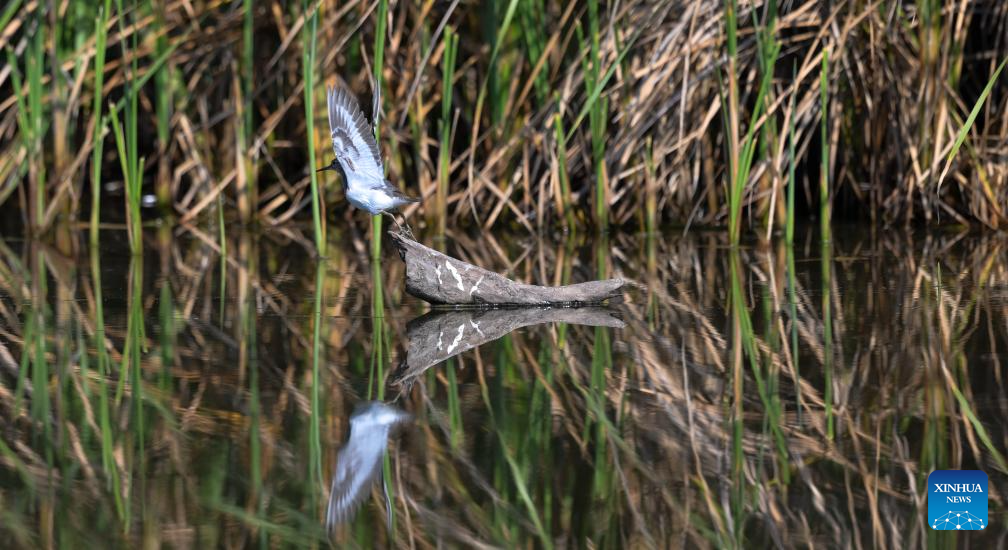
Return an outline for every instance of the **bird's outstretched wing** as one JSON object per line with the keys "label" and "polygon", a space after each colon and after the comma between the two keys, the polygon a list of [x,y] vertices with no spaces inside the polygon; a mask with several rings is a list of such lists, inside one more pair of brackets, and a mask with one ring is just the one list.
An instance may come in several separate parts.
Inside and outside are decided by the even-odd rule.
{"label": "bird's outstretched wing", "polygon": [[326,514],[328,527],[331,531],[336,525],[349,521],[359,506],[370,494],[371,489],[381,472],[382,459],[385,454],[389,435],[392,429],[409,421],[410,415],[398,409],[380,402],[372,402],[359,407],[351,418],[350,425],[350,438],[338,453]]}
{"label": "bird's outstretched wing", "polygon": [[364,179],[380,182],[384,182],[384,172],[377,143],[374,138],[373,131],[354,97],[344,88],[338,87],[327,87],[328,118],[335,155],[347,174],[353,173],[359,175]]}
{"label": "bird's outstretched wing", "polygon": [[381,465],[387,442],[388,428],[384,427],[364,434],[352,434],[350,440],[339,453],[332,483],[327,509],[327,524],[330,530],[338,524],[349,521],[360,504],[369,496],[371,487],[377,479],[381,469]]}

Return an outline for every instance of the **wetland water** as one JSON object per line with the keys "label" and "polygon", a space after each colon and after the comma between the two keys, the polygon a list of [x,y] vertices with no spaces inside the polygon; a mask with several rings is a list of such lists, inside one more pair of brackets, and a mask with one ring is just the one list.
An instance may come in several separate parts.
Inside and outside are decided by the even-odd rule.
{"label": "wetland water", "polygon": [[[370,263],[365,241],[332,228],[327,258],[319,264],[303,246],[276,234],[229,234],[223,257],[214,232],[162,228],[146,233],[143,257],[130,258],[124,232],[103,232],[100,253],[87,249],[85,234],[70,235],[59,248],[9,236],[0,240],[0,525],[10,546],[231,548],[304,546],[379,547],[882,547],[961,546],[992,547],[1005,543],[1006,400],[1003,363],[1008,359],[1008,240],[967,234],[870,232],[838,227],[832,245],[800,230],[794,247],[755,244],[733,251],[720,235],[701,232],[537,240],[524,235],[452,235],[443,243],[420,240],[451,255],[526,282],[554,285],[620,275],[644,285],[607,309],[436,313],[403,292],[404,267],[386,238],[381,265]],[[990,477],[990,528],[980,533],[937,533],[927,527],[926,480],[932,469],[983,469]]]}

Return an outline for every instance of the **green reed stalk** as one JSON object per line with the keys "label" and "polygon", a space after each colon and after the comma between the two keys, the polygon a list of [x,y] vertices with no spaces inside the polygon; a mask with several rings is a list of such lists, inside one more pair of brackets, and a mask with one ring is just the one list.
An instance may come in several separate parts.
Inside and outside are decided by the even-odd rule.
{"label": "green reed stalk", "polygon": [[226,226],[224,218],[224,210],[223,199],[219,193],[216,199],[216,204],[218,228],[218,237],[220,245],[219,299],[219,313],[220,325],[224,327],[226,304],[227,272],[227,260],[228,256],[227,247],[227,243]]}
{"label": "green reed stalk", "polygon": [[[544,529],[543,523],[529,491],[525,475],[509,447],[500,422],[507,416],[491,400],[486,383],[480,383],[480,389],[490,421],[490,429],[496,434],[501,453],[505,461],[510,479],[518,493],[519,498],[525,507],[539,537],[540,543],[544,548],[552,549],[552,540]],[[502,339],[502,344],[506,346],[507,336]],[[498,373],[498,378],[502,377]]]}
{"label": "green reed stalk", "polygon": [[727,134],[725,142],[727,148],[728,164],[729,232],[731,245],[739,243],[741,214],[741,200],[742,190],[738,184],[739,178],[740,155],[739,146],[739,102],[737,64],[737,5],[736,0],[725,0],[725,8],[726,42],[728,66],[727,72],[728,88],[727,104],[722,100],[722,109],[726,117],[726,130]]}
{"label": "green reed stalk", "polygon": [[[388,330],[385,319],[384,292],[382,270],[382,264],[378,261],[371,261],[372,274],[372,320],[373,324],[372,339],[371,367],[369,371],[367,399],[385,400],[385,372],[388,359],[386,350],[390,349],[390,344],[387,340]],[[390,460],[387,454],[383,457],[383,489],[390,504],[395,490],[392,484],[393,479]],[[389,534],[394,533],[395,527],[395,514],[394,507],[389,504],[387,509]],[[381,215],[378,215],[378,228],[380,228]]]}
{"label": "green reed stalk", "polygon": [[652,136],[647,137],[644,150],[645,176],[645,210],[644,214],[645,222],[645,232],[650,235],[657,230],[657,185],[656,177]]}
{"label": "green reed stalk", "polygon": [[[373,78],[375,88],[372,92],[380,98],[374,102],[376,108],[371,117],[375,123],[374,131],[376,142],[381,138],[378,126],[381,92],[383,88],[384,53],[387,29],[388,0],[379,0],[376,17],[376,24],[374,50]],[[382,214],[372,216],[372,228],[371,255],[373,260],[378,260],[381,255]]]}
{"label": "green reed stalk", "polygon": [[[32,257],[32,297],[35,301],[26,312],[26,325],[31,325],[32,339],[24,344],[25,355],[30,355],[32,388],[31,405],[31,417],[43,427],[43,436],[47,442],[51,435],[51,424],[48,420],[51,399],[49,387],[50,378],[49,362],[46,358],[47,316],[46,312],[48,288],[45,262],[41,252],[35,248],[31,253]],[[47,456],[47,464],[52,464],[51,458]]]}
{"label": "green reed stalk", "polygon": [[[42,102],[45,91],[42,83],[44,62],[44,27],[45,23],[39,9],[37,13],[37,28],[32,39],[26,62],[26,71],[28,83],[28,95],[29,117],[31,128],[30,139],[33,146],[29,150],[33,152],[32,158],[41,159],[41,149],[44,132],[44,116]],[[35,176],[32,180],[34,187],[34,229],[40,229],[43,220],[46,205],[45,172],[45,162],[37,162],[35,166]]]}
{"label": "green reed stalk", "polygon": [[[243,306],[243,316],[246,324],[244,333],[248,335],[247,346],[249,361],[249,445],[251,484],[251,499],[257,503],[256,508],[258,516],[264,516],[267,500],[263,495],[261,420],[261,412],[262,408],[259,384],[259,369],[257,349],[257,317],[254,313],[254,295],[250,293],[249,298]],[[259,530],[259,548],[268,548],[268,538],[265,530]]]}
{"label": "green reed stalk", "polygon": [[[498,127],[503,116],[505,88],[509,80],[506,76],[501,75],[502,70],[498,55],[492,55],[489,61],[487,69],[487,84],[490,96],[490,114],[493,125]],[[502,26],[499,22],[500,9],[499,0],[482,0],[480,4],[479,17],[481,29],[484,36],[490,37],[493,51],[499,52],[501,45],[505,39],[505,35]]]}
{"label": "green reed stalk", "polygon": [[568,174],[567,157],[566,136],[563,125],[563,117],[559,107],[560,103],[559,95],[555,95],[555,102],[559,108],[554,117],[555,136],[557,149],[558,176],[561,193],[560,214],[564,221],[564,229],[569,232],[574,230],[575,226],[571,188]]}
{"label": "green reed stalk", "polygon": [[[139,155],[138,142],[139,110],[139,89],[134,83],[138,70],[138,56],[133,54],[128,75],[129,85],[127,96],[125,123],[129,172],[125,179],[125,192],[127,207],[127,223],[129,227],[130,247],[133,254],[139,254],[142,248],[140,208],[143,166],[143,161]],[[138,51],[138,33],[134,32],[131,36],[132,44],[132,51]],[[137,2],[134,0],[134,10]],[[120,13],[123,13],[120,5]]]}
{"label": "green reed stalk", "polygon": [[741,547],[744,503],[746,482],[744,471],[744,454],[742,441],[744,412],[744,394],[743,357],[744,343],[742,313],[746,306],[741,297],[742,280],[741,262],[737,246],[733,246],[729,253],[729,265],[731,281],[731,296],[730,301],[732,336],[731,354],[730,359],[733,376],[730,421],[732,433],[731,484],[730,508],[733,521],[731,532],[734,536],[733,544],[737,547]]}
{"label": "green reed stalk", "polygon": [[448,186],[450,178],[451,152],[452,99],[455,64],[459,37],[450,26],[445,28],[444,39],[442,90],[442,110],[440,124],[440,141],[438,183],[436,199],[437,235],[444,236],[446,227]]}
{"label": "green reed stalk", "polygon": [[[33,158],[32,124],[29,117],[29,113],[22,93],[19,92],[14,94],[16,109],[16,114],[22,145],[27,153],[28,159]],[[7,65],[10,69],[11,80],[15,90],[23,90],[23,85],[22,76],[13,49],[7,47],[6,51],[7,57]],[[31,179],[29,179],[29,196],[34,196],[34,188],[31,187]],[[31,226],[31,214],[29,210],[27,221]],[[5,192],[5,199],[7,194],[13,192],[14,188]]]}
{"label": "green reed stalk", "polygon": [[243,7],[242,56],[241,62],[242,96],[242,116],[239,122],[241,126],[239,133],[241,139],[240,152],[244,157],[246,180],[243,200],[246,205],[246,216],[251,217],[252,211],[256,206],[258,199],[258,180],[254,164],[246,149],[252,142],[254,136],[253,125],[254,61],[254,15],[255,11],[254,0],[243,0]]}
{"label": "green reed stalk", "polygon": [[[125,96],[115,108],[110,107],[115,137],[125,184],[125,200],[127,223],[127,230],[132,255],[140,254],[142,247],[140,205],[143,170],[138,148],[138,115],[139,91],[143,85],[159,68],[161,64],[155,64],[143,79],[137,79],[138,67],[138,55],[132,55],[126,77],[126,89]],[[122,0],[116,0],[120,35],[120,48],[124,51],[138,51],[138,40],[137,33],[132,33],[130,47],[125,43],[125,12]],[[119,112],[120,107],[125,111],[123,123],[120,125]],[[162,59],[171,52],[171,47],[157,58]]]}
{"label": "green reed stalk", "polygon": [[[784,457],[788,455],[786,441],[780,427],[784,424],[783,413],[779,399],[768,390],[767,377],[760,362],[761,354],[756,344],[756,338],[751,318],[746,303],[741,268],[741,259],[734,257],[738,253],[733,249],[733,258],[735,262],[732,273],[731,288],[731,309],[734,323],[738,323],[738,333],[744,354],[748,357],[749,363],[766,418],[776,444],[778,456]],[[786,471],[786,459],[782,471],[783,481],[787,482],[789,475]]]}
{"label": "green reed stalk", "polygon": [[827,80],[829,71],[829,48],[824,48],[822,56],[821,72],[820,76],[821,140],[820,195],[820,218],[822,239],[826,240],[830,239],[831,212],[829,192],[829,168],[830,164],[829,153],[828,122],[828,84]]}
{"label": "green reed stalk", "polygon": [[162,281],[158,302],[159,333],[160,347],[159,352],[162,368],[159,380],[158,389],[165,395],[171,392],[170,384],[171,380],[171,368],[174,362],[175,347],[177,330],[175,316],[174,298],[169,280],[167,278]]}
{"label": "green reed stalk", "polygon": [[[608,107],[608,101],[604,99],[600,101],[592,101],[589,113],[589,120],[595,176],[595,217],[597,226],[603,229],[607,228],[609,223],[609,214],[608,199],[609,193],[605,162],[606,122]],[[598,0],[589,0],[588,4],[590,51],[590,67],[586,74],[585,82],[588,90],[595,89],[599,81],[601,63]]]}
{"label": "green reed stalk", "polygon": [[795,265],[794,250],[791,242],[788,242],[786,247],[787,261],[787,287],[788,313],[790,320],[790,349],[793,370],[791,374],[794,380],[796,413],[798,424],[802,424],[802,406],[801,385],[798,381],[800,377],[800,366],[798,340],[797,291],[797,285]]}
{"label": "green reed stalk", "polygon": [[[319,255],[323,255],[325,243],[320,211],[320,203],[322,199],[319,189],[317,175],[314,169],[315,164],[314,139],[315,135],[314,124],[314,72],[316,52],[318,15],[316,9],[308,19],[308,24],[304,25],[302,33],[303,52],[302,61],[303,78],[305,83],[304,90],[304,96],[309,163],[311,168],[309,172],[311,192],[312,213],[316,250]],[[308,0],[302,0],[303,13],[307,14],[310,8]]]}
{"label": "green reed stalk", "polygon": [[[167,153],[171,139],[170,133],[170,122],[173,105],[173,82],[170,71],[163,67],[156,70],[154,76],[156,93],[155,97],[156,125],[156,131],[158,140],[159,164],[155,187],[155,195],[158,206],[163,210],[168,210],[171,204],[169,170],[169,161]],[[168,31],[165,27],[164,16],[164,9],[153,6],[151,0],[147,0],[147,12],[154,15],[154,23],[152,31],[157,35],[155,42],[155,52],[157,56],[163,55],[169,49],[168,38]]]}
{"label": "green reed stalk", "polygon": [[373,324],[372,333],[372,344],[371,363],[369,373],[368,392],[368,399],[384,399],[384,378],[386,362],[385,345],[385,339],[386,331],[383,280],[380,261],[371,261],[372,293],[372,308],[371,312]]}
{"label": "green reed stalk", "polygon": [[104,94],[104,72],[107,36],[107,26],[109,14],[111,7],[111,0],[105,0],[104,5],[100,7],[95,22],[96,47],[95,62],[94,94],[92,111],[95,122],[94,135],[94,144],[92,154],[91,192],[92,196],[89,230],[89,238],[92,246],[96,247],[99,240],[100,204],[102,165],[102,158],[106,125],[102,109]]}
{"label": "green reed stalk", "polygon": [[[796,115],[795,104],[798,93],[796,86],[789,101],[788,150],[788,164],[786,223],[785,236],[787,260],[787,284],[788,306],[790,322],[790,351],[792,362],[794,385],[796,396],[796,415],[800,426],[802,417],[801,385],[797,383],[799,376],[798,319],[797,314],[797,286],[793,243],[794,239],[795,219],[795,189],[796,185],[795,172],[796,163],[795,140]],[[796,66],[793,64],[792,77],[794,83],[796,76]]]}
{"label": "green reed stalk", "polygon": [[134,168],[135,150],[135,139],[130,146],[129,139],[125,134],[119,119],[118,111],[110,106],[109,113],[111,117],[112,125],[121,167],[124,175],[126,195],[127,231],[129,239],[131,252],[138,255],[142,247],[139,208],[140,210],[140,184],[137,180],[137,174],[141,173],[142,161]]}
{"label": "green reed stalk", "polygon": [[[777,2],[768,2],[765,6],[764,20],[761,24],[757,17],[757,9],[750,10],[755,31],[760,73],[766,76],[768,72],[771,80],[775,71],[776,59],[780,49],[777,39]],[[776,206],[775,200],[778,194],[776,184],[777,179],[776,164],[772,163],[759,181],[756,191],[759,197],[758,209],[763,211],[763,222],[769,239],[775,224],[775,208],[771,210],[771,205]],[[778,146],[777,117],[768,117],[761,129],[761,137],[759,145],[759,158],[770,160]],[[771,85],[767,90],[766,104],[772,104],[774,91]]]}
{"label": "green reed stalk", "polygon": [[0,14],[0,29],[6,28],[7,25],[18,12],[23,0],[11,0]]}
{"label": "green reed stalk", "polygon": [[753,330],[750,324],[750,337],[748,343],[751,352],[750,363],[759,387],[761,378],[761,361],[766,365],[766,377],[765,388],[760,397],[764,404],[764,435],[769,431],[776,444],[775,458],[780,482],[787,486],[790,482],[790,465],[788,445],[781,428],[786,422],[779,381],[780,365],[773,357],[780,357],[781,345],[775,325],[775,320],[778,313],[775,302],[775,291],[771,291],[767,286],[761,286],[763,313],[763,324],[765,328],[764,340],[769,348],[769,353],[763,353],[756,344]]}
{"label": "green reed stalk", "polygon": [[[474,113],[474,120],[478,123],[486,98],[488,87],[492,90],[491,105],[491,120],[496,124],[497,105],[500,100],[497,82],[497,65],[501,44],[508,32],[516,11],[518,0],[510,0],[505,11],[504,16],[499,25],[484,24],[483,32],[492,36],[492,47],[486,76],[482,80],[477,97]],[[483,22],[496,21],[496,0],[491,0],[489,9],[485,3],[481,14]],[[492,11],[492,15],[487,14]]]}
{"label": "green reed stalk", "polygon": [[761,63],[764,69],[744,138],[739,140],[738,118],[742,108],[738,98],[737,49],[737,0],[726,0],[726,10],[729,64],[728,84],[729,88],[727,111],[727,127],[729,136],[727,141],[730,171],[728,195],[729,195],[729,238],[733,246],[739,244],[741,233],[741,223],[744,192],[748,181],[758,143],[757,123],[763,114],[771,86],[774,70],[780,51],[780,44],[773,37],[763,38],[758,41]]}
{"label": "green reed stalk", "polygon": [[322,451],[320,429],[321,413],[320,391],[321,379],[320,375],[321,343],[321,330],[324,317],[322,311],[326,265],[326,261],[320,261],[316,267],[316,272],[312,315],[313,325],[311,347],[311,365],[312,371],[309,446],[309,469],[314,481],[311,485],[321,486],[323,479],[321,460]]}
{"label": "green reed stalk", "polygon": [[121,484],[114,456],[115,451],[111,408],[109,397],[108,379],[111,373],[110,362],[106,348],[105,337],[104,306],[98,246],[92,246],[90,250],[91,274],[95,304],[94,319],[95,326],[94,339],[98,369],[99,391],[99,404],[98,409],[101,444],[102,466],[106,476],[107,487],[114,496],[117,514],[120,520],[124,520],[126,512],[121,496]]}
{"label": "green reed stalk", "polygon": [[[544,19],[548,13],[543,0],[528,0],[519,4],[517,16],[520,20],[520,29],[525,42],[525,49],[529,66],[534,67],[540,60],[546,48],[547,40],[545,33]],[[549,99],[550,86],[548,81],[549,67],[548,60],[544,60],[541,71],[535,73],[534,88],[539,105],[544,105]]]}
{"label": "green reed stalk", "polygon": [[[789,252],[792,252],[791,245],[793,244],[795,217],[795,207],[794,203],[795,195],[795,168],[796,164],[795,141],[795,122],[796,116],[795,103],[798,92],[796,85],[789,102],[789,111],[790,117],[788,129],[788,166],[787,189],[786,223],[785,236]],[[793,66],[792,83],[796,78],[796,67]]]}
{"label": "green reed stalk", "polygon": [[939,190],[951,166],[952,162],[966,138],[986,100],[998,79],[1006,64],[1008,64],[1008,57],[1001,62],[988,81],[984,89],[978,98],[966,120],[959,131],[953,145],[948,154],[945,164],[938,180],[938,186]]}
{"label": "green reed stalk", "polygon": [[[39,162],[44,119],[42,110],[42,72],[44,48],[43,30],[45,23],[39,10],[36,14],[37,29],[25,50],[25,72],[28,88],[27,98],[23,95],[24,85],[16,56],[12,48],[6,48],[8,65],[13,86],[19,132],[24,149],[27,153],[29,178],[28,198],[29,204],[27,220],[30,229],[37,230],[43,219],[45,208],[45,162]],[[4,17],[7,18],[11,15],[5,11]]]}
{"label": "green reed stalk", "polygon": [[832,255],[832,248],[827,234],[821,241],[821,305],[823,324],[823,337],[824,383],[825,387],[823,396],[826,420],[826,428],[827,436],[831,441],[834,437],[833,392],[833,337],[831,303]]}
{"label": "green reed stalk", "polygon": [[[554,463],[552,420],[550,395],[548,391],[553,384],[554,370],[557,364],[557,349],[552,346],[542,346],[539,356],[544,376],[536,378],[529,410],[529,420],[531,437],[527,438],[531,446],[525,456],[541,465],[543,480],[554,480],[553,464]],[[548,481],[540,484],[540,495],[538,500],[543,511],[543,521],[545,529],[548,533],[553,531],[554,520],[553,509],[554,505],[553,484]],[[534,463],[528,470],[535,471]]]}
{"label": "green reed stalk", "polygon": [[[143,258],[134,254],[130,259],[129,271],[130,275],[130,282],[128,286],[128,303],[127,332],[120,372],[120,377],[124,378],[128,368],[131,381],[131,398],[134,409],[131,421],[131,430],[135,438],[135,455],[141,470],[138,476],[141,487],[138,493],[143,494],[142,485],[147,479],[142,470],[145,463],[146,447],[145,443],[147,430],[144,409],[145,392],[142,365],[143,354],[146,350],[146,336],[143,300]],[[129,525],[128,520],[123,529],[128,531]],[[127,506],[127,515],[131,507]]]}
{"label": "green reed stalk", "polygon": [[459,394],[459,389],[455,367],[455,360],[448,360],[446,367],[446,374],[448,382],[448,388],[447,392],[450,434],[450,444],[453,450],[459,449],[463,439],[464,430]]}

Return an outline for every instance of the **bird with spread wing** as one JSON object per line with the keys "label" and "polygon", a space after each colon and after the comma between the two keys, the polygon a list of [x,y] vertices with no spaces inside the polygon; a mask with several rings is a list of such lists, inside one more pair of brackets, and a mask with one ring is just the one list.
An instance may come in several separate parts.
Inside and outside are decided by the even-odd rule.
{"label": "bird with spread wing", "polygon": [[[390,433],[395,428],[411,421],[411,415],[392,406],[377,401],[359,405],[350,419],[350,437],[338,454],[326,513],[327,525],[330,531],[338,525],[349,521],[359,506],[369,495],[373,484],[379,479],[382,471],[382,463]],[[390,507],[390,502],[386,499],[386,507]],[[388,516],[391,522],[391,512]]]}
{"label": "bird with spread wing", "polygon": [[372,215],[387,214],[400,226],[390,210],[421,200],[404,194],[386,179],[378,145],[375,139],[372,127],[368,122],[355,99],[345,88],[338,87],[327,87],[328,119],[335,157],[332,163],[316,171],[332,170],[341,172],[345,183],[345,194],[348,201],[356,207],[367,211]]}

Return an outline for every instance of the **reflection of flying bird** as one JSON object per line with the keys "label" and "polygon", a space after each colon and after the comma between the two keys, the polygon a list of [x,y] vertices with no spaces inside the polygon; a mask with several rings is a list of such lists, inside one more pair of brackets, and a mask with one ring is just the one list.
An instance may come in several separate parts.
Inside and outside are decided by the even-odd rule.
{"label": "reflection of flying bird", "polygon": [[341,87],[327,88],[328,118],[335,158],[331,163],[317,171],[333,170],[341,173],[346,184],[345,191],[347,200],[353,205],[374,215],[381,213],[388,214],[398,226],[396,219],[389,211],[406,204],[419,202],[419,199],[407,196],[386,180],[378,146],[375,140],[373,131],[353,96]]}
{"label": "reflection of flying bird", "polygon": [[327,510],[327,526],[330,530],[336,525],[349,520],[358,507],[369,494],[372,485],[382,470],[382,459],[385,453],[390,430],[409,421],[411,416],[407,413],[396,408],[377,401],[359,406],[350,419],[350,437],[338,454]]}

